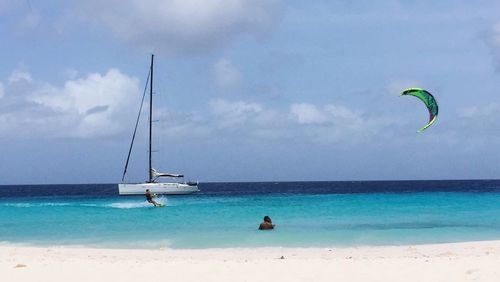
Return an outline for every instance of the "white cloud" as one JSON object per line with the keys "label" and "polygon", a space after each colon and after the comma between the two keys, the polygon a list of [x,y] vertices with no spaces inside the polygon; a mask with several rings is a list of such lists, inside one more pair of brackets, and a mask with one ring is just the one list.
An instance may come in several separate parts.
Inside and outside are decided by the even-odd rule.
{"label": "white cloud", "polygon": [[5,14],[8,19],[2,23],[5,27],[7,31],[12,32],[18,35],[21,35],[32,31],[40,25],[41,21],[41,15],[39,10],[31,5],[31,1],[7,0],[0,0],[0,15]]}
{"label": "white cloud", "polygon": [[259,115],[264,112],[264,107],[260,104],[242,101],[232,102],[221,99],[211,100],[209,104],[212,114],[216,117],[218,121],[218,125],[222,127],[233,127],[244,123],[251,120],[258,120]]}
{"label": "white cloud", "polygon": [[460,117],[467,118],[473,118],[477,116],[480,112],[478,107],[476,106],[472,106],[470,107],[459,109],[458,113]]}
{"label": "white cloud", "polygon": [[196,142],[199,140],[207,139],[210,135],[213,129],[212,125],[208,124],[207,120],[207,116],[197,112],[187,112],[180,110],[177,108],[165,108],[155,107],[155,118],[159,120],[158,126],[156,128],[156,134],[163,140],[167,139],[185,144],[188,142]]}
{"label": "white cloud", "polygon": [[472,119],[479,118],[495,118],[499,115],[500,107],[498,104],[494,103],[489,103],[491,104],[480,106],[482,107],[476,106],[471,106],[462,108],[458,110],[458,116],[462,118]]}
{"label": "white cloud", "polygon": [[363,118],[362,113],[351,110],[347,107],[331,104],[320,106],[308,103],[292,104],[287,110],[271,109],[259,103],[244,101],[230,101],[223,99],[214,99],[208,103],[211,111],[200,113],[194,116],[178,113],[166,117],[169,121],[169,130],[175,130],[178,135],[183,136],[195,131],[198,136],[203,135],[203,140],[214,139],[247,140],[274,140],[280,142],[287,140],[296,140],[302,142],[340,143],[347,140],[349,144],[368,140],[387,126],[391,126],[391,122],[386,116],[372,119]]}
{"label": "white cloud", "polygon": [[69,79],[75,79],[77,78],[79,74],[78,70],[71,68],[67,68],[63,73],[65,77],[67,77]]}
{"label": "white cloud", "polygon": [[225,59],[221,59],[215,63],[213,69],[215,80],[218,86],[222,88],[228,88],[230,89],[238,86],[241,82],[241,75],[239,71],[235,68],[229,60]]}
{"label": "white cloud", "polygon": [[320,106],[307,103],[291,104],[289,108],[288,117],[296,124],[288,127],[293,128],[297,135],[304,139],[305,136],[312,141],[317,142],[338,143],[347,141],[347,144],[361,142],[368,140],[376,136],[376,134],[382,132],[386,126],[390,126],[393,122],[386,116],[374,117],[364,117],[363,112],[353,110],[341,105],[329,104]]}
{"label": "white cloud", "polygon": [[112,69],[103,75],[96,73],[88,75],[86,78],[67,81],[63,88],[57,88],[49,85],[38,90],[31,96],[31,100],[58,113],[75,122],[68,130],[65,135],[81,137],[93,137],[113,135],[123,130],[123,120],[119,119],[129,114],[127,110],[131,110],[131,104],[140,92],[137,79],[125,75],[116,69]]}
{"label": "white cloud", "polygon": [[[156,108],[156,116],[167,123],[168,129],[158,133],[170,139],[180,139],[187,136],[196,136],[205,140],[218,140],[222,138],[229,140],[264,140],[280,142],[291,140],[298,142],[352,144],[388,138],[384,130],[388,127],[394,128],[399,119],[377,114],[366,115],[363,111],[332,103],[324,105],[309,103],[294,103],[284,108],[278,107],[274,108],[252,101],[232,101],[220,98],[209,101],[207,111],[186,113],[172,109]],[[114,68],[103,74],[93,73],[86,76],[68,80],[61,86],[35,81],[27,71],[14,71],[4,89],[5,94],[0,105],[0,134],[11,132],[16,128],[25,128],[24,134],[39,135],[53,137],[101,138],[130,130],[130,117],[135,116],[141,92],[136,78],[130,77]],[[477,110],[470,109],[463,112],[475,114]],[[17,95],[8,95],[12,92]]]}
{"label": "white cloud", "polygon": [[19,69],[17,69],[13,71],[8,79],[9,82],[12,83],[20,82],[25,81],[23,82],[31,83],[32,81],[31,75],[29,72]]}
{"label": "white cloud", "polygon": [[22,33],[35,29],[38,25],[40,21],[41,17],[39,12],[35,9],[31,9],[31,11],[23,16],[19,22],[18,22],[16,27],[17,31],[18,32]]}
{"label": "white cloud", "polygon": [[283,135],[285,128],[286,115],[282,115],[258,103],[245,101],[230,101],[223,99],[215,99],[208,102],[209,111],[191,112],[180,112],[175,109],[160,109],[156,110],[156,115],[162,122],[163,128],[159,128],[157,132],[166,138],[186,143],[186,138],[189,140],[212,140],[218,143],[222,140],[248,140],[276,139]]}
{"label": "white cloud", "polygon": [[79,16],[86,20],[108,28],[119,38],[129,42],[143,50],[158,52],[177,53],[193,53],[209,51],[227,44],[236,37],[243,35],[260,36],[268,32],[279,18],[279,0],[235,0],[231,1],[217,0],[113,0],[103,1],[92,0],[82,2],[77,8]]}
{"label": "white cloud", "polygon": [[331,104],[325,106],[325,112],[329,114],[329,119],[335,122],[341,123],[350,127],[358,127],[363,124],[364,121],[360,113],[351,110],[345,107]]}
{"label": "white cloud", "polygon": [[0,98],[2,98],[5,94],[5,92],[4,87],[2,82],[0,82]]}
{"label": "white cloud", "polygon": [[112,69],[104,74],[94,73],[82,78],[68,81],[61,87],[33,80],[28,72],[14,72],[5,88],[5,93],[15,92],[16,95],[4,95],[4,109],[0,113],[0,135],[6,134],[16,128],[23,128],[23,134],[27,136],[65,137],[92,138],[110,136],[121,132],[128,127],[124,126],[124,120],[129,121],[130,111],[136,112],[138,106],[132,103],[137,101],[140,92],[137,79],[123,74],[118,69]]}
{"label": "white cloud", "polygon": [[500,71],[500,22],[497,22],[496,24],[491,27],[490,31],[487,35],[486,38],[486,42],[489,47],[496,65],[496,69]]}
{"label": "white cloud", "polygon": [[297,104],[292,104],[290,107],[290,112],[292,119],[296,120],[300,124],[319,124],[323,123],[327,121],[326,115],[322,112],[314,105],[306,103],[301,103]]}
{"label": "white cloud", "polygon": [[500,47],[500,22],[498,22],[493,26],[492,30],[491,43],[496,47]]}
{"label": "white cloud", "polygon": [[345,107],[332,104],[328,104],[320,108],[315,105],[307,103],[300,103],[290,105],[290,117],[298,123],[306,125],[309,124],[323,124],[328,125],[337,124],[349,127],[358,126],[363,123],[363,120],[360,113],[355,112]]}

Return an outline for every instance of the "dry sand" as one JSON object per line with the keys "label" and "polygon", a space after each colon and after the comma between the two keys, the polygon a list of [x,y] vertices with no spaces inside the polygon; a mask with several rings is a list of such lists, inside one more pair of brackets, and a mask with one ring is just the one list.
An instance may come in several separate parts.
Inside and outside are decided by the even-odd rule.
{"label": "dry sand", "polygon": [[453,281],[500,281],[500,241],[485,241],[446,244],[403,246],[327,248],[238,248],[216,249],[178,250],[173,249],[145,250],[75,248],[63,247],[35,247],[11,245],[0,245],[0,282],[37,281],[171,281],[320,281]]}

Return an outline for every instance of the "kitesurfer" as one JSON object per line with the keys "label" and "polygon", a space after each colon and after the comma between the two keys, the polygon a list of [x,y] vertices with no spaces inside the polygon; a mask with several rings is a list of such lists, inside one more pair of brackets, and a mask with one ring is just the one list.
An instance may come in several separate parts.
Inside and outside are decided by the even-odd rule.
{"label": "kitesurfer", "polygon": [[260,224],[259,229],[260,230],[269,230],[274,229],[275,225],[271,223],[273,222],[269,216],[265,216],[263,219],[263,222]]}
{"label": "kitesurfer", "polygon": [[152,198],[157,196],[153,194],[148,190],[150,189],[146,189],[146,194],[145,192],[146,200],[150,203],[152,203],[156,208],[156,206],[160,206],[160,204],[159,204],[153,200],[154,199]]}

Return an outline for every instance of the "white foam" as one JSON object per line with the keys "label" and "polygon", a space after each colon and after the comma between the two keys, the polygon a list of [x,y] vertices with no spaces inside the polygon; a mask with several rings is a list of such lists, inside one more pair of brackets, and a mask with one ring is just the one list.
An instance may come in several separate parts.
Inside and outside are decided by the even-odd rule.
{"label": "white foam", "polygon": [[168,204],[167,199],[167,198],[162,196],[158,196],[155,200],[156,202],[161,204],[166,205]]}
{"label": "white foam", "polygon": [[44,203],[36,204],[39,206],[68,206],[71,204],[69,203],[52,203],[48,202],[50,203]]}
{"label": "white foam", "polygon": [[13,207],[32,207],[33,205],[29,203],[7,203],[5,204],[4,205],[4,206]]}
{"label": "white foam", "polygon": [[[123,201],[121,202],[117,202],[111,203],[104,205],[105,207],[123,209],[145,208],[150,208],[154,205],[146,201]],[[154,200],[158,203],[167,206],[169,205],[166,197],[159,195]]]}
{"label": "white foam", "polygon": [[143,202],[123,202],[113,203],[105,205],[107,207],[122,209],[142,208],[150,207],[153,205],[145,201]]}
{"label": "white foam", "polygon": [[79,206],[88,207],[98,207],[101,205],[93,204],[82,204]]}
{"label": "white foam", "polygon": [[61,206],[68,206],[71,204],[67,203],[56,203],[51,202],[47,203],[8,203],[4,204],[5,206],[16,207],[24,208],[29,207],[35,207],[52,206],[56,206],[54,207]]}
{"label": "white foam", "polygon": [[[28,203],[24,202],[20,203],[6,203],[2,204],[3,206],[20,208],[43,207],[58,207],[69,206],[92,207],[98,207],[113,208],[122,209],[145,208],[149,208],[154,206],[146,201],[125,201],[123,202],[117,202],[105,204],[81,203],[73,203],[75,204],[64,202],[58,202],[36,203]],[[160,197],[154,200],[160,204],[167,205],[167,197]]]}

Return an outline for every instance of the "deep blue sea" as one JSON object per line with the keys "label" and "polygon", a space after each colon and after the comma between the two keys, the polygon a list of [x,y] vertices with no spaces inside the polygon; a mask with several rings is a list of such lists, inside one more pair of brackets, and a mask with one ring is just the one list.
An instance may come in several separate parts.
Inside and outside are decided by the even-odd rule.
{"label": "deep blue sea", "polygon": [[[278,246],[289,247],[321,247],[375,245],[394,245],[451,242],[500,239],[500,180],[470,180],[466,181],[381,181],[325,182],[203,183],[199,184],[200,192],[186,196],[163,196],[158,200],[168,206],[156,209],[146,202],[144,196],[118,196],[117,184],[65,185],[32,185],[0,186],[0,243],[9,243],[35,245],[64,245],[119,248],[192,248]],[[271,231],[259,231],[257,227],[265,215],[270,215],[277,228]]]}

